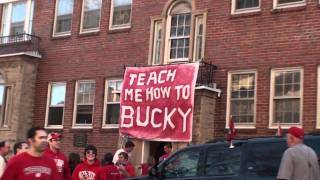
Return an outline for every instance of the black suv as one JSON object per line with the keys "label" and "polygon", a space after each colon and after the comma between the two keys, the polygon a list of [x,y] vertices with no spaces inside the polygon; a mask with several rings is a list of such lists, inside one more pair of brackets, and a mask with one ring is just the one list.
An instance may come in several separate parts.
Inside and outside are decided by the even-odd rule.
{"label": "black suv", "polygon": [[[282,155],[287,148],[286,142],[285,138],[279,137],[269,137],[265,138],[255,138],[244,140],[234,140],[234,148],[229,148],[229,144],[224,141],[216,142],[212,142],[202,145],[191,146],[178,151],[172,155],[166,160],[161,163],[156,167],[152,168],[148,177],[141,177],[131,178],[131,180],[143,180],[150,179],[157,180],[170,179],[189,180],[194,179],[209,180],[272,180],[276,179]],[[319,158],[320,156],[320,135],[306,135],[304,140],[305,144],[314,149]]]}

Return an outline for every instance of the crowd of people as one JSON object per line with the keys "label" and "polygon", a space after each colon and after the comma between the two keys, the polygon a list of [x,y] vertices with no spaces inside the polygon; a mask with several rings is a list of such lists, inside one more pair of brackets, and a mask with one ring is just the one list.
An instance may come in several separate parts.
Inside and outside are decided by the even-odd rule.
{"label": "crowd of people", "polygon": [[[9,154],[11,150],[10,143],[7,141],[0,142],[0,180],[24,180],[28,179],[47,180],[121,180],[130,177],[136,176],[138,171],[142,173],[138,175],[147,175],[150,168],[155,165],[155,158],[149,158],[148,161],[136,169],[130,162],[131,153],[135,146],[132,141],[127,141],[124,146],[125,147],[116,151],[114,155],[111,153],[106,153],[100,163],[97,157],[98,153],[97,148],[93,145],[87,145],[84,150],[84,157],[81,161],[80,155],[76,153],[70,153],[68,159],[61,151],[61,145],[62,135],[58,133],[53,133],[47,134],[47,132],[44,128],[38,127],[30,129],[27,134],[27,142],[17,142],[13,148],[14,156],[7,161],[4,157]],[[158,160],[161,161],[168,157],[172,150],[171,144],[165,145],[166,154]]]}

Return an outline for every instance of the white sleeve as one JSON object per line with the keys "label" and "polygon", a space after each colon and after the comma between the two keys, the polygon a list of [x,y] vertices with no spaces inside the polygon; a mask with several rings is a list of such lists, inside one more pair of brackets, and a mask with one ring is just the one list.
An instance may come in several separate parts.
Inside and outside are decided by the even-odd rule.
{"label": "white sleeve", "polygon": [[6,164],[4,160],[3,157],[0,156],[0,178],[3,174],[6,166]]}
{"label": "white sleeve", "polygon": [[124,150],[122,149],[118,149],[120,150],[117,150],[113,157],[113,161],[112,161],[115,165],[117,163],[119,154],[122,152],[124,152]]}

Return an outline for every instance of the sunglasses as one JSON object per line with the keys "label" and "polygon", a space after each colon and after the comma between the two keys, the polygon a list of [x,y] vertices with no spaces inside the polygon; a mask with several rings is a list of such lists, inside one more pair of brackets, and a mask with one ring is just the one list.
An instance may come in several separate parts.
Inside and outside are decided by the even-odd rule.
{"label": "sunglasses", "polygon": [[87,151],[86,154],[95,154],[93,155],[97,154],[93,151]]}

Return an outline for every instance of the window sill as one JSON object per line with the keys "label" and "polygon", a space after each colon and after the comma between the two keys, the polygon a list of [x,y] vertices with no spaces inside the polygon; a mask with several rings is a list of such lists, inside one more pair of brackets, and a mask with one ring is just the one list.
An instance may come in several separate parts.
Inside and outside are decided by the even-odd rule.
{"label": "window sill", "polygon": [[93,129],[93,128],[92,124],[91,126],[83,126],[75,125],[71,128],[74,129],[85,129],[83,130],[88,129]]}
{"label": "window sill", "polygon": [[67,39],[71,38],[71,34],[66,34],[62,35],[55,35],[50,38],[53,40],[66,39]]}
{"label": "window sill", "polygon": [[45,129],[63,129],[63,126],[45,126]]}
{"label": "window sill", "polygon": [[100,30],[92,30],[94,31],[89,31],[81,32],[79,33],[79,37],[93,36],[98,35],[100,34]]}
{"label": "window sill", "polygon": [[117,33],[121,33],[130,32],[132,28],[131,26],[125,26],[127,27],[117,28],[110,28],[108,31],[109,34]]}
{"label": "window sill", "polygon": [[[293,126],[297,127],[302,128],[302,125],[300,124],[280,124],[282,130],[283,129],[288,129]],[[273,125],[269,125],[269,129],[278,129],[278,124],[271,124]]]}
{"label": "window sill", "polygon": [[272,13],[278,13],[285,12],[298,11],[305,10],[307,6],[306,7],[306,2],[302,2],[304,3],[296,3],[285,5],[278,6],[276,7],[271,10]]}
{"label": "window sill", "polygon": [[262,14],[261,9],[260,9],[253,11],[254,10],[250,11],[245,11],[232,13],[230,16],[230,19],[237,18],[246,17],[250,17],[260,15]]}
{"label": "window sill", "polygon": [[112,124],[108,125],[104,125],[103,124],[102,129],[119,129],[119,125],[118,124],[110,125]]}

